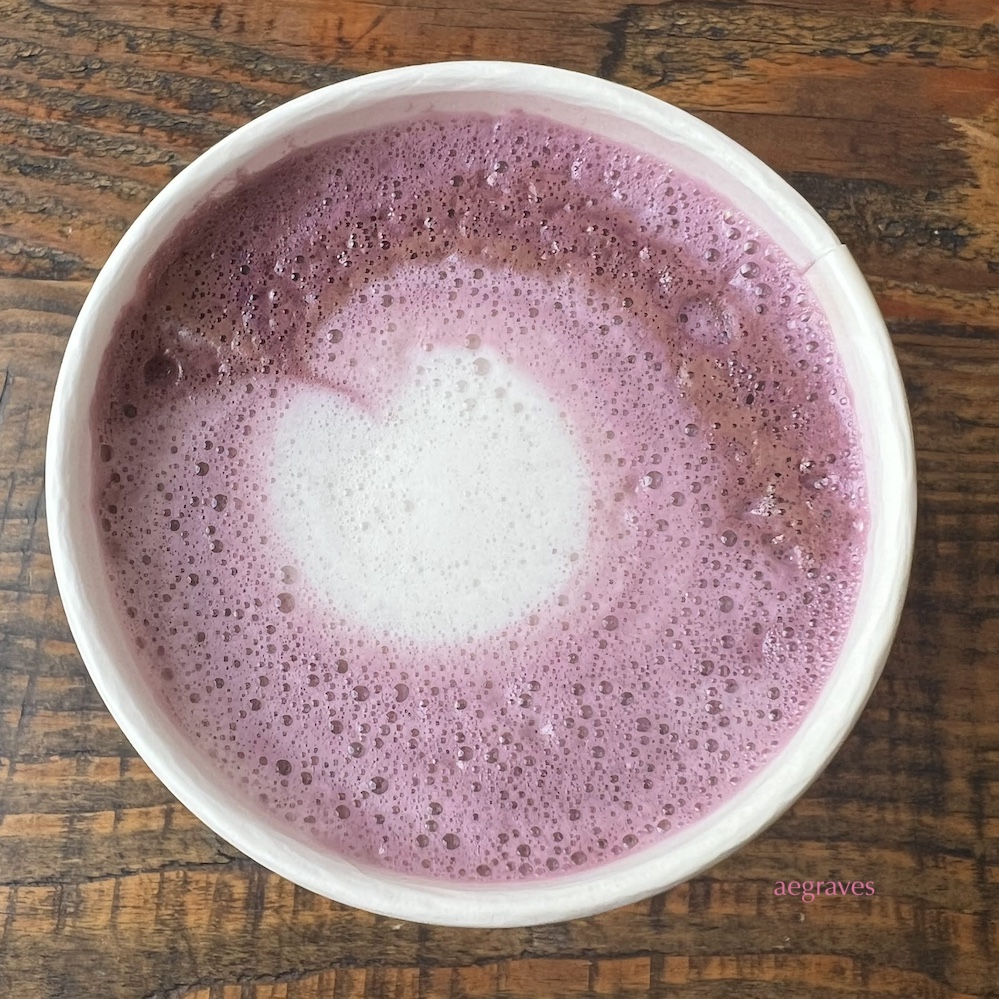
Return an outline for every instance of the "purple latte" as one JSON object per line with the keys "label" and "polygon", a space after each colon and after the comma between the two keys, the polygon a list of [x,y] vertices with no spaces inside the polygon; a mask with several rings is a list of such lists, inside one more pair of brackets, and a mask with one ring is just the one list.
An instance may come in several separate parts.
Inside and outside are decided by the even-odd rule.
{"label": "purple latte", "polygon": [[849,392],[827,325],[800,274],[769,238],[704,186],[633,150],[528,114],[433,117],[348,137],[294,155],[193,216],[156,260],[105,356],[94,418],[98,438],[96,511],[103,528],[105,561],[137,658],[181,727],[234,786],[308,842],[396,871],[458,881],[546,877],[606,862],[688,826],[737,791],[776,754],[809,710],[837,658],[854,609],[866,545],[867,512],[859,440]]}

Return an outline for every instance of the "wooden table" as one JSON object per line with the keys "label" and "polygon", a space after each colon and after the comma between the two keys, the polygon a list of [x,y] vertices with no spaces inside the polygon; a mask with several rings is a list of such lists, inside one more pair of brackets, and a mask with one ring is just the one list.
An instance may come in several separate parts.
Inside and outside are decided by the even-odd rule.
{"label": "wooden table", "polygon": [[[448,0],[183,0],[0,0],[0,576],[0,995],[18,999],[239,999],[345,997],[893,997],[999,997],[999,36],[996,0],[562,0],[512,0],[504,6]],[[908,390],[918,448],[920,515],[911,591],[894,651],[867,711],[826,773],[770,831],[706,874],[651,900],[591,919],[519,930],[464,931],[399,922],[347,908],[300,890],[241,856],[179,806],[137,757],[105,710],[80,660],[61,609],[48,552],[42,482],[45,433],[53,384],[74,316],[108,252],[149,199],[196,154],[253,116],[311,88],[388,66],[457,58],[506,58],[554,64],[623,82],[687,108],[762,156],[817,207],[856,256],[886,316]],[[874,898],[775,898],[776,879],[828,878],[873,880]]]}

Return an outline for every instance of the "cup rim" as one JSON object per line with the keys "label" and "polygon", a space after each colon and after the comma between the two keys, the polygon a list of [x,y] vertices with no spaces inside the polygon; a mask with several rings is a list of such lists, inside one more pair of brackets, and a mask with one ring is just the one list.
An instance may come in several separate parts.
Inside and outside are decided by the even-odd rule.
{"label": "cup rim", "polygon": [[[513,62],[450,62],[388,70],[340,82],[296,98],[246,124],[203,153],[160,192],[126,232],[98,276],[74,326],[56,384],[46,451],[46,499],[53,564],[67,618],[89,673],[116,722],[147,765],[185,806],[243,853],[290,880],[325,897],[396,918],[467,927],[522,926],[590,915],[648,896],[682,882],[729,855],[779,817],[822,771],[858,719],[888,656],[905,597],[915,530],[915,470],[911,426],[902,382],[886,328],[866,282],[844,246],[807,202],[751,153],[710,126],[672,105],[613,83],[566,70]],[[528,881],[490,885],[427,881],[353,863],[253,821],[254,813],[161,728],[165,718],[141,703],[144,682],[127,655],[91,559],[98,548],[96,519],[79,497],[89,495],[92,440],[88,417],[98,366],[129,281],[133,284],[177,220],[243,178],[251,161],[257,171],[262,148],[271,149],[271,163],[296,147],[309,127],[392,108],[391,114],[419,114],[432,96],[450,101],[457,95],[473,101],[533,99],[529,109],[552,108],[669,143],[680,143],[744,187],[756,210],[774,219],[767,231],[801,268],[825,310],[842,357],[844,346],[855,353],[850,387],[861,374],[864,404],[876,399],[866,425],[858,413],[869,483],[877,482],[862,588],[844,649],[817,700],[778,755],[736,793],[691,826],[632,855],[581,872]]]}

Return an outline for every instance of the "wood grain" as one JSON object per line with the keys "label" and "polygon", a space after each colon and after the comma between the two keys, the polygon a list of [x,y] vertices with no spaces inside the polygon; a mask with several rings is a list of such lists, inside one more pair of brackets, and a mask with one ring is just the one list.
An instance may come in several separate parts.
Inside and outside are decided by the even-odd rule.
{"label": "wood grain", "polygon": [[[977,999],[999,996],[999,328],[999,21],[994,0],[746,0],[473,4],[457,0],[311,0],[142,3],[138,0],[0,0],[0,720],[0,995],[29,999],[314,999],[587,997]],[[150,198],[198,154],[241,123],[302,92],[359,73],[413,62],[458,58],[529,59],[616,79],[689,109],[757,153],[814,203],[855,254],[887,318],[909,396],[918,450],[920,509],[912,587],[895,648],[868,708],[825,774],[770,831],[703,875],[651,900],[589,919],[512,931],[453,930],[386,919],[320,899],[261,869],[200,824],[155,779],[108,716],[78,657],[58,599],[45,531],[43,466],[47,411],[66,340],[90,283],[115,243]],[[774,881],[792,879],[871,879],[873,898],[775,898]]]}

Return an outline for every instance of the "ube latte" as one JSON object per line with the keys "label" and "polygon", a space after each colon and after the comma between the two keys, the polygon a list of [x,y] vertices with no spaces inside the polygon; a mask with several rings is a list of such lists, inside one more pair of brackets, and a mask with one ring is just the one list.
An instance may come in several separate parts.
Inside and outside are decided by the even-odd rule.
{"label": "ube latte", "polygon": [[298,152],[193,216],[156,260],[105,357],[94,419],[98,434],[96,513],[103,527],[105,563],[142,668],[186,733],[236,787],[303,837],[359,861],[444,880],[502,880],[551,876],[612,860],[695,822],[766,766],[809,710],[836,660],[854,609],[866,545],[867,507],[853,405],[828,327],[800,274],[767,236],[700,184],[633,150],[538,117],[432,116]]}

